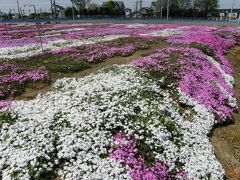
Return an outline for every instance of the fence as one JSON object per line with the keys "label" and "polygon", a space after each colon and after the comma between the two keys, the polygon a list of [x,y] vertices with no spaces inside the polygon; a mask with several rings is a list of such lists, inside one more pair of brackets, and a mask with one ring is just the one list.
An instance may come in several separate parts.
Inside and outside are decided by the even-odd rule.
{"label": "fence", "polygon": [[117,18],[112,18],[108,17],[102,18],[84,17],[86,18],[75,18],[74,20],[70,18],[60,19],[49,19],[51,18],[45,19],[37,19],[11,20],[0,20],[0,23],[4,23],[15,22],[13,23],[30,22],[51,23],[60,22],[106,22],[132,23],[140,23],[138,22],[145,23],[189,23],[198,24],[196,23],[203,24],[215,24],[226,25],[228,24],[235,25],[239,24],[239,20],[225,21],[216,20],[203,18],[173,18],[168,20],[159,18],[141,18],[143,19],[135,18],[121,18],[123,17]]}

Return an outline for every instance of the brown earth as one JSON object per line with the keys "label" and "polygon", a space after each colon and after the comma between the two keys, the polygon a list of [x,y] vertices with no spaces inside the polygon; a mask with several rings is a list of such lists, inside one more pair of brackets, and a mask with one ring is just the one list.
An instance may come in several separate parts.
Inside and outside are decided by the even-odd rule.
{"label": "brown earth", "polygon": [[[238,113],[239,114],[235,114],[235,121],[233,124],[216,128],[213,132],[211,139],[213,145],[215,149],[216,156],[223,166],[226,172],[226,178],[230,180],[240,180],[240,114]],[[228,58],[233,66],[233,67],[235,71],[236,90],[236,94],[238,101],[238,105],[240,108],[240,47],[236,47],[232,49],[228,55]]]}

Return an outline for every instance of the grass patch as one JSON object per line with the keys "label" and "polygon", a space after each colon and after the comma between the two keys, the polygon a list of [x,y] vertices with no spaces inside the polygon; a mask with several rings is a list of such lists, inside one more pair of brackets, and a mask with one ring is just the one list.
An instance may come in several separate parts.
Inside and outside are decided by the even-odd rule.
{"label": "grass patch", "polygon": [[151,78],[155,80],[162,80],[160,79],[164,78],[164,82],[160,84],[160,87],[164,89],[168,87],[169,85],[174,84],[178,82],[178,79],[169,73],[168,72],[160,71],[162,72],[158,71],[153,71],[155,70],[149,72],[150,76],[149,78]]}
{"label": "grass patch", "polygon": [[46,69],[47,70],[51,73],[74,73],[91,67],[91,66],[88,62],[82,61],[76,61],[68,56],[69,55],[57,55],[46,54],[39,56],[34,59],[30,59],[19,61],[21,60],[19,60],[14,63],[18,64],[18,66],[23,68],[26,70]]}
{"label": "grass patch", "polygon": [[58,61],[50,61],[45,64],[44,64],[47,70],[52,73],[59,73],[57,72],[66,73],[71,73],[78,72],[91,67],[92,66],[88,63],[84,61],[75,61],[62,60]]}
{"label": "grass patch", "polygon": [[190,48],[194,48],[199,50],[203,52],[205,54],[212,57],[215,57],[215,53],[214,49],[211,48],[207,46],[203,45],[199,43],[194,42],[189,45]]}

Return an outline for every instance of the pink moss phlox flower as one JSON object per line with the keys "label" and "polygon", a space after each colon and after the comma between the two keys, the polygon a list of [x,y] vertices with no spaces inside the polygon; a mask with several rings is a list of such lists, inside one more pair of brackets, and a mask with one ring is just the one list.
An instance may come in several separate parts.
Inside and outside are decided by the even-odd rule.
{"label": "pink moss phlox flower", "polygon": [[169,37],[168,40],[169,43],[178,44],[185,44],[198,43],[207,46],[211,48],[215,51],[216,60],[218,60],[221,64],[222,69],[227,73],[231,75],[233,74],[233,71],[229,62],[224,56],[224,55],[230,47],[232,47],[236,42],[233,37],[227,39],[215,34],[212,32],[205,32],[200,29],[196,30],[198,31],[187,31],[184,33],[180,35]]}
{"label": "pink moss phlox flower", "polygon": [[149,56],[135,60],[131,63],[136,65],[145,71],[148,70],[153,70],[167,73],[178,79],[178,85],[182,91],[191,97],[207,107],[210,111],[214,113],[219,121],[225,118],[231,119],[236,108],[229,105],[228,98],[219,86],[221,86],[229,95],[234,96],[235,90],[227,84],[224,77],[218,69],[208,60],[206,55],[199,50],[192,48],[166,48],[155,51],[156,52]]}
{"label": "pink moss phlox flower", "polygon": [[69,47],[64,47],[66,48],[58,49],[50,50],[49,53],[55,55],[63,54],[75,52],[77,50],[75,48]]}
{"label": "pink moss phlox flower", "polygon": [[182,171],[179,172],[175,175],[173,175],[166,164],[161,162],[157,162],[153,163],[150,167],[146,167],[144,158],[140,157],[137,157],[138,150],[136,144],[133,139],[129,137],[125,137],[123,134],[119,133],[113,137],[114,145],[109,151],[110,157],[116,160],[116,161],[120,161],[124,163],[131,176],[133,180],[161,180],[180,179],[187,178],[186,173]]}
{"label": "pink moss phlox flower", "polygon": [[41,70],[39,70],[25,71],[19,68],[14,64],[2,64],[4,65],[0,66],[0,98],[3,99],[7,97],[15,94],[20,89],[24,88],[26,84],[30,82],[45,81],[49,81],[50,79],[50,77],[47,71]]}
{"label": "pink moss phlox flower", "polygon": [[11,105],[11,101],[7,100],[0,100],[0,112],[2,112],[3,111]]}

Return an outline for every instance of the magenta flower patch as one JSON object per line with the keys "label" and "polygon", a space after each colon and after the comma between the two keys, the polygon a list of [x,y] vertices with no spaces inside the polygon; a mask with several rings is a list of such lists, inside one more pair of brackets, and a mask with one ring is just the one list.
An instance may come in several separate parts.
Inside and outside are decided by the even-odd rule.
{"label": "magenta flower patch", "polygon": [[116,161],[120,161],[124,162],[125,165],[131,176],[133,180],[161,180],[182,179],[187,179],[187,177],[186,173],[182,171],[178,172],[174,175],[174,174],[165,163],[156,161],[156,162],[149,167],[146,166],[144,158],[140,157],[137,157],[138,149],[134,141],[134,140],[129,137],[126,137],[120,133],[119,133],[113,137],[114,145],[109,151],[110,157],[116,160]]}
{"label": "magenta flower patch", "polygon": [[[18,68],[16,64],[11,64],[7,63],[0,66],[0,99],[5,99],[11,96],[14,96],[24,91],[25,87],[28,83],[42,81],[49,81],[50,79],[48,72],[43,70],[39,70],[25,71],[19,68]],[[2,109],[6,107],[10,104],[10,101],[1,101],[0,109]]]}
{"label": "magenta flower patch", "polygon": [[210,111],[214,113],[219,121],[222,121],[227,118],[231,119],[236,108],[231,106],[229,101],[228,96],[234,96],[234,89],[227,84],[226,80],[221,72],[217,69],[215,65],[209,61],[207,56],[199,50],[192,48],[167,48],[158,50],[150,56],[139,59],[131,62],[144,70],[153,70],[157,71],[164,72],[176,78],[178,86],[181,90],[189,96],[196,100],[200,103],[206,106]]}
{"label": "magenta flower patch", "polygon": [[218,60],[221,64],[222,68],[224,69],[226,73],[233,74],[233,70],[232,70],[231,66],[228,61],[224,56],[224,55],[227,51],[231,47],[235,44],[235,41],[232,35],[230,39],[229,37],[228,39],[218,36],[220,35],[213,34],[213,32],[205,32],[200,28],[198,29],[197,27],[196,31],[187,31],[183,34],[175,36],[170,37],[168,38],[168,42],[174,44],[190,44],[195,42],[209,47],[213,49],[215,52],[216,60]]}

